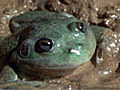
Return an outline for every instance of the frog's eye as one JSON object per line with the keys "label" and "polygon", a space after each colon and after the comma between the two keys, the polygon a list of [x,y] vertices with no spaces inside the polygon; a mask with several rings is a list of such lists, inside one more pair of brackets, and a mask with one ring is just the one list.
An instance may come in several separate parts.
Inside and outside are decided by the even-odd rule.
{"label": "frog's eye", "polygon": [[29,54],[30,50],[30,46],[28,45],[24,45],[18,50],[18,54],[22,57],[27,57]]}
{"label": "frog's eye", "polygon": [[53,40],[46,38],[42,38],[38,40],[35,45],[35,51],[39,53],[48,52],[52,51],[54,47],[54,43]]}
{"label": "frog's eye", "polygon": [[81,22],[72,22],[74,23],[70,23],[68,26],[69,30],[74,31],[85,33],[86,29],[86,25]]}

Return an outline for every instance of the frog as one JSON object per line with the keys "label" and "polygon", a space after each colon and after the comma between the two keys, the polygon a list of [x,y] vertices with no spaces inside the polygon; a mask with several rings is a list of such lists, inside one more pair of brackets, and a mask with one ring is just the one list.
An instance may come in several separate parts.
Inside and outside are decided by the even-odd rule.
{"label": "frog", "polygon": [[72,73],[75,69],[91,60],[95,52],[96,48],[98,44],[102,39],[102,36],[106,28],[93,25],[88,25],[86,24],[82,21],[70,14],[63,12],[38,11],[29,11],[14,17],[10,20],[10,30],[12,34],[0,40],[0,72],[2,72],[3,68],[7,65],[9,65],[14,71],[18,76],[20,79],[31,80],[37,80],[52,79],[57,78],[68,75],[68,74]]}

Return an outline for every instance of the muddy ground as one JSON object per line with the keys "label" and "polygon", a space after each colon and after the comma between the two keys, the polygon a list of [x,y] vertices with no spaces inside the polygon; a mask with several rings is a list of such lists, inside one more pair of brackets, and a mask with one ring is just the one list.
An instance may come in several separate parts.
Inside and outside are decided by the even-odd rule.
{"label": "muddy ground", "polygon": [[[67,76],[57,79],[42,82],[42,84],[37,86],[21,85],[19,83],[18,88],[43,89],[56,89],[65,90],[63,89],[69,90],[83,88],[87,88],[85,89],[91,88],[106,89],[111,88],[113,89],[120,88],[120,68],[119,70],[120,64],[120,37],[120,0],[5,0],[0,0],[0,37],[6,36],[10,34],[11,34],[9,30],[9,21],[12,17],[20,14],[26,12],[24,11],[33,10],[47,10],[51,11],[60,12],[61,11],[70,13],[81,20],[90,25],[96,25],[106,27],[112,30],[114,32],[110,33],[105,33],[104,37],[110,38],[110,42],[108,42],[108,45],[103,48],[96,51],[97,57],[94,56],[92,60],[84,64],[78,68],[71,74]],[[14,84],[8,84],[4,85],[0,86],[2,88],[7,86],[16,87],[16,85]],[[105,45],[103,44],[107,41],[103,41],[100,45]]]}

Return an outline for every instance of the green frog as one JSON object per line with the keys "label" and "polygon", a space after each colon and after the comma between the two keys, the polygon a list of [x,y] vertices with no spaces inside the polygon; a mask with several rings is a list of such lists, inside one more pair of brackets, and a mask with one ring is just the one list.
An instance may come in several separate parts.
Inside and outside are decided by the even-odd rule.
{"label": "green frog", "polygon": [[106,28],[95,26],[91,26],[86,24],[80,20],[74,17],[74,16],[67,13],[61,12],[38,11],[37,11],[29,11],[18,16],[14,17],[10,20],[10,29],[12,33],[13,34],[9,36],[1,39],[0,42],[0,59],[1,57],[0,64],[0,73],[6,65],[8,65],[17,73],[18,77],[22,79],[24,78],[27,80],[36,80],[51,79],[59,77],[64,76],[71,73],[74,70],[81,65],[89,61],[92,57],[95,51],[98,42],[99,43],[102,39],[102,35],[105,29]]}

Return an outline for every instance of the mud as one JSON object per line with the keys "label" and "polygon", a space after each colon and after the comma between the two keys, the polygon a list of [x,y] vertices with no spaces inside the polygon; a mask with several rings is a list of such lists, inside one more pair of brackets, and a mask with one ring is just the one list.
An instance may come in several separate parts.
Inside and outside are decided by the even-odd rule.
{"label": "mud", "polygon": [[[92,60],[87,63],[84,64],[78,68],[71,74],[67,76],[63,77],[59,79],[49,80],[43,81],[41,85],[33,86],[28,87],[28,85],[22,85],[27,88],[40,89],[49,89],[47,90],[54,89],[67,89],[71,90],[83,88],[88,89],[107,89],[111,88],[112,89],[116,89],[120,88],[120,61],[119,63],[120,57],[120,7],[120,0],[93,0],[32,0],[16,0],[10,1],[12,0],[6,0],[5,2],[2,0],[0,2],[0,37],[6,36],[10,34],[9,29],[9,22],[10,18],[16,15],[18,15],[25,12],[25,11],[38,9],[36,10],[46,10],[58,12],[62,12],[61,11],[73,14],[73,15],[86,23],[90,25],[96,25],[106,27],[112,30],[113,32],[109,33],[105,32],[104,35],[105,38],[110,38],[110,40],[106,46],[103,45],[108,41],[104,41],[100,43],[100,46],[104,46],[104,49],[100,48],[96,51],[95,55]],[[17,86],[14,84],[7,84],[6,86],[1,84],[0,88],[3,88],[7,86],[12,87]],[[18,85],[19,87],[17,88],[23,88]],[[96,59],[97,61],[94,60]]]}

